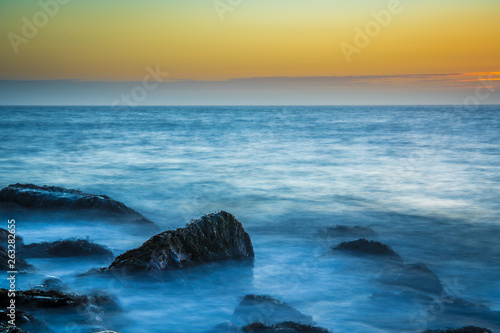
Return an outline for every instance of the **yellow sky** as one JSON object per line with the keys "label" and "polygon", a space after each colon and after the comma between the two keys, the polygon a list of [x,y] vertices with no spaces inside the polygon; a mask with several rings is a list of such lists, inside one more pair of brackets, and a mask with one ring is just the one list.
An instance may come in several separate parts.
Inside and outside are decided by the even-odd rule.
{"label": "yellow sky", "polygon": [[358,49],[348,62],[340,46],[344,42],[355,47],[356,27],[362,29],[375,20],[371,12],[386,10],[390,1],[363,1],[348,3],[338,0],[285,1],[281,0],[242,0],[240,4],[219,16],[212,0],[167,0],[123,1],[69,0],[67,4],[60,4],[57,13],[38,28],[38,32],[32,37],[14,47],[8,36],[23,36],[23,16],[33,23],[33,16],[43,10],[37,1],[25,0],[1,0],[0,24],[2,35],[0,61],[0,79],[40,80],[45,79],[75,79],[97,81],[141,80],[147,66],[161,65],[162,69],[169,72],[171,80],[219,80],[254,77],[272,77],[422,74],[448,73],[489,72],[500,69],[500,1],[481,0],[401,1],[401,12],[391,15],[390,22],[372,37],[369,45]]}

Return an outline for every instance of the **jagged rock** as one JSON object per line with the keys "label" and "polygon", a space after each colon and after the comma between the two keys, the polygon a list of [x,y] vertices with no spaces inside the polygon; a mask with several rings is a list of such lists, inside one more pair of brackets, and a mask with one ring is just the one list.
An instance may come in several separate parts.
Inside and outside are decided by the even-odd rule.
{"label": "jagged rock", "polygon": [[333,248],[329,253],[332,253],[336,251],[340,251],[348,253],[353,255],[362,256],[368,255],[373,256],[385,257],[391,259],[402,261],[401,257],[396,253],[393,249],[386,245],[376,241],[369,241],[363,238],[355,241],[343,242]]}
{"label": "jagged rock", "polygon": [[430,330],[423,332],[426,333],[492,333],[492,331],[488,329],[471,326],[467,326],[459,329],[455,329],[437,330]]}
{"label": "jagged rock", "polygon": [[389,270],[383,274],[381,279],[384,283],[401,287],[429,293],[437,296],[444,295],[444,289],[438,276],[425,266],[424,264],[419,263],[417,264],[412,264],[403,266],[395,269]]}
{"label": "jagged rock", "polygon": [[[15,323],[19,330],[20,331],[2,331],[0,328],[0,332],[25,332],[21,330],[40,333],[53,333],[53,331],[48,327],[46,323],[40,320],[31,314],[16,308],[15,319]],[[7,325],[8,321],[11,319],[6,311],[0,311],[0,321],[3,325]]]}
{"label": "jagged rock", "polygon": [[312,317],[304,314],[289,305],[269,296],[263,295],[246,295],[234,311],[233,316],[236,322],[244,324],[261,323],[267,325],[272,325],[284,322],[295,322],[307,325],[313,324]]}
{"label": "jagged rock", "polygon": [[[11,234],[8,230],[1,228],[0,229],[0,246],[6,249],[7,249],[9,236]],[[16,249],[17,249],[21,248],[24,244],[23,238],[17,235],[15,237],[15,243]]]}
{"label": "jagged rock", "polygon": [[29,333],[25,331],[16,326],[13,326],[0,324],[0,333]]}
{"label": "jagged rock", "polygon": [[33,267],[33,266],[29,264],[24,260],[18,257],[15,258],[15,266],[14,268],[10,267],[9,257],[8,253],[6,249],[0,247],[0,270],[4,271],[21,270],[25,270]]}
{"label": "jagged rock", "polygon": [[[55,309],[72,311],[78,308],[97,308],[104,309],[108,311],[120,311],[120,307],[114,298],[108,294],[104,293],[99,293],[92,295],[80,295],[60,292],[51,290],[49,291],[34,289],[22,291],[16,291],[16,307],[21,308],[24,310],[42,310]],[[0,289],[0,307],[5,307],[9,304],[8,289]]]}
{"label": "jagged rock", "polygon": [[53,242],[34,243],[26,245],[17,252],[25,258],[36,258],[59,257],[73,257],[96,256],[105,256],[110,258],[114,257],[112,251],[108,248],[102,245],[90,241],[86,239],[69,239],[65,240],[60,240]]}
{"label": "jagged rock", "polygon": [[243,327],[243,332],[273,333],[326,333],[330,332],[326,329],[318,327],[314,327],[309,325],[305,325],[293,322],[284,322],[274,325],[270,326],[266,326],[261,323],[254,323],[250,325]]}
{"label": "jagged rock", "polygon": [[105,195],[98,195],[90,194],[75,190],[52,186],[39,186],[31,184],[14,184],[0,190],[0,206],[7,207],[15,206],[24,208],[63,211],[67,210],[72,211],[98,211],[106,214],[111,217],[115,217],[119,223],[132,223],[147,227],[157,227],[154,223],[139,213],[120,202],[116,201]]}
{"label": "jagged rock", "polygon": [[253,260],[254,254],[252,243],[250,237],[241,224],[234,216],[226,212],[222,212],[206,215],[197,220],[192,221],[183,228],[169,230],[154,236],[138,248],[128,251],[117,257],[107,270],[124,270],[128,272],[144,272],[172,270],[195,266],[204,263],[227,260]]}
{"label": "jagged rock", "polygon": [[374,230],[368,227],[364,227],[356,226],[352,227],[343,225],[337,225],[334,227],[327,227],[326,229],[322,229],[318,231],[318,237],[337,237],[341,236],[362,237],[366,237],[373,236],[376,234]]}

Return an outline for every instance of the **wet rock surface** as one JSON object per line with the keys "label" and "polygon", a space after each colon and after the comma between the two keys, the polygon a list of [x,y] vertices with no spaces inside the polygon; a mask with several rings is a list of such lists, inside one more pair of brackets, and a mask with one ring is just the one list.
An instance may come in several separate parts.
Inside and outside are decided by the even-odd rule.
{"label": "wet rock surface", "polygon": [[[114,297],[111,296],[105,293],[98,293],[94,295],[81,295],[70,293],[66,293],[50,290],[50,291],[35,289],[29,289],[31,290],[20,291],[16,291],[16,306],[26,310],[43,310],[56,309],[72,311],[79,307],[85,308],[96,307],[109,311],[120,311],[121,309]],[[7,289],[0,289],[0,307],[4,307],[8,306],[10,300]]]}
{"label": "wet rock surface", "polygon": [[25,331],[16,326],[13,326],[0,324],[0,333],[29,333]]}
{"label": "wet rock surface", "polygon": [[423,292],[435,295],[440,295],[444,294],[444,289],[438,276],[423,264],[421,262],[416,264],[409,264],[384,272],[381,278],[381,281],[386,284],[394,286]]}
{"label": "wet rock surface", "polygon": [[117,257],[107,270],[124,270],[131,273],[144,272],[152,272],[181,269],[198,265],[205,263],[229,260],[236,260],[253,262],[254,252],[250,237],[241,224],[234,216],[226,212],[222,212],[206,215],[197,220],[192,221],[183,228],[169,230],[152,237],[141,246],[135,249],[128,251]]}
{"label": "wet rock surface", "polygon": [[136,211],[117,201],[105,195],[98,195],[86,193],[77,190],[51,186],[39,186],[32,184],[18,184],[7,186],[0,191],[0,207],[19,207],[32,210],[36,209],[62,211],[97,211],[119,219],[119,221],[123,222],[140,224],[149,227],[156,227],[154,223]]}
{"label": "wet rock surface", "polygon": [[303,325],[298,323],[290,322],[284,322],[274,325],[270,326],[266,326],[261,323],[256,323],[243,327],[241,331],[246,332],[272,333],[276,332],[285,333],[328,333],[329,331],[323,328],[310,326],[311,325]]}
{"label": "wet rock surface", "polygon": [[312,317],[304,314],[287,304],[267,295],[246,295],[234,311],[233,316],[236,323],[248,324],[257,323],[261,323],[267,325],[272,325],[289,321],[309,325],[313,324]]}
{"label": "wet rock surface", "polygon": [[[19,330],[20,331],[4,331],[7,332],[24,332],[21,330],[25,330],[30,332],[45,333],[53,333],[53,331],[49,328],[45,322],[40,320],[33,315],[24,311],[17,309],[15,315],[15,323]],[[8,321],[12,319],[8,316],[6,311],[0,311],[0,321],[3,325],[7,325]],[[4,332],[1,329],[0,332]]]}
{"label": "wet rock surface", "polygon": [[55,291],[65,293],[63,292],[68,292],[71,290],[70,287],[59,278],[54,276],[50,276],[43,280],[43,281],[41,285],[36,286],[35,290],[36,289],[48,291]]}
{"label": "wet rock surface", "polygon": [[402,261],[401,257],[389,246],[379,242],[375,241],[370,241],[362,238],[355,241],[343,242],[333,248],[329,253],[331,254],[337,251],[347,253],[358,256],[372,256],[383,257],[396,260],[398,261]]}
{"label": "wet rock surface", "polygon": [[26,245],[17,252],[25,258],[40,258],[63,257],[78,257],[99,256],[103,256],[111,258],[113,257],[112,251],[108,248],[104,246],[85,239],[68,239],[52,242],[33,243]]}

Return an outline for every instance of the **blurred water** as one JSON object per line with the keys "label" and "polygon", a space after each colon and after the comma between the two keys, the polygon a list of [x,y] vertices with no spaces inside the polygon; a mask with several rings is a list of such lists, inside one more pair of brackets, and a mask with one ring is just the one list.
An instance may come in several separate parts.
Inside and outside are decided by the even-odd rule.
{"label": "blurred water", "polygon": [[[487,105],[472,112],[447,106],[395,107],[148,107],[126,108],[84,107],[0,107],[0,188],[16,182],[54,185],[108,195],[139,211],[165,229],[182,226],[191,219],[222,209],[233,213],[250,233],[255,246],[256,258],[253,273],[229,284],[223,277],[235,273],[218,267],[191,278],[175,279],[158,284],[132,282],[110,288],[110,282],[80,278],[76,274],[107,263],[90,261],[73,265],[66,260],[31,260],[42,274],[58,275],[81,292],[97,287],[109,288],[118,295],[130,322],[119,328],[122,332],[202,332],[229,318],[241,297],[250,292],[270,294],[313,316],[319,325],[338,332],[399,332],[412,329],[411,318],[420,308],[387,305],[385,316],[371,307],[371,295],[381,290],[372,280],[381,270],[351,258],[324,259],[319,256],[344,238],[320,242],[314,235],[319,228],[340,224],[370,226],[378,232],[376,238],[390,245],[408,262],[422,261],[444,281],[460,281],[460,297],[500,310],[500,250],[498,246],[500,231],[500,107]],[[87,235],[98,242],[110,246],[117,255],[142,243],[148,237],[127,233],[119,227],[85,227],[41,216],[36,220],[18,221],[17,230],[26,243]],[[428,315],[425,327],[431,328],[454,323]],[[28,276],[21,282],[26,286],[39,282],[36,276]]]}

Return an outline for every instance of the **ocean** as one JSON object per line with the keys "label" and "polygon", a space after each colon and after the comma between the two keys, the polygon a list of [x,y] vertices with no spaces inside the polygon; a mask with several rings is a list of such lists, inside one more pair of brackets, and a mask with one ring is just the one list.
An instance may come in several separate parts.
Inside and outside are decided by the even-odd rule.
{"label": "ocean", "polygon": [[[39,271],[18,277],[18,288],[26,289],[41,282],[46,275],[57,276],[79,293],[101,288],[117,297],[124,312],[104,327],[122,332],[206,332],[219,323],[230,320],[234,309],[246,294],[270,295],[313,317],[317,325],[336,332],[416,332],[471,323],[498,330],[500,323],[475,314],[460,317],[447,313],[448,302],[438,299],[416,299],[388,293],[388,287],[377,282],[384,269],[376,261],[344,256],[325,256],[332,246],[352,238],[342,236],[325,239],[317,235],[319,230],[338,225],[370,227],[376,234],[370,238],[387,244],[408,263],[423,263],[439,277],[448,293],[467,301],[500,312],[500,130],[500,106],[481,106],[472,110],[451,106],[357,106],[167,107],[1,107],[0,112],[0,188],[17,183],[60,186],[109,196],[140,212],[165,230],[179,227],[206,214],[223,210],[235,215],[250,235],[255,249],[254,268],[241,274],[238,267],[215,267],[187,272],[184,276],[153,282],[148,280],[116,281],[79,275],[91,269],[109,265],[110,259],[28,259]],[[138,246],[152,236],[127,232],[118,225],[82,225],[76,221],[39,217],[3,216],[7,229],[7,219],[16,218],[16,231],[28,243],[79,237],[87,237],[112,249],[115,256]],[[44,318],[55,332],[87,332],[103,323],[71,322],[56,315]]]}

